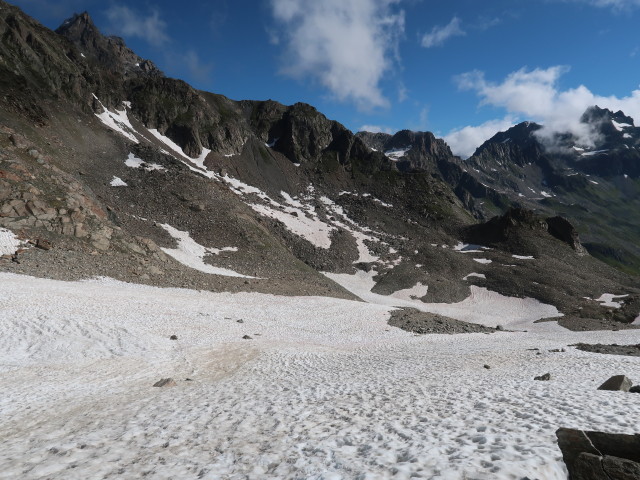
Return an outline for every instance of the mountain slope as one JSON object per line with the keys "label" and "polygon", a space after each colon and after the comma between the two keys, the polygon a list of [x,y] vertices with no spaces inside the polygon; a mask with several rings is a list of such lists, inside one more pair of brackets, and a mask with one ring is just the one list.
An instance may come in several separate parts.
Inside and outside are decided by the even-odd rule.
{"label": "mountain slope", "polygon": [[[490,202],[496,212],[509,205],[509,196],[483,185],[434,135],[402,132],[391,138],[378,137],[387,154],[369,148],[364,139],[305,104],[286,106],[270,101],[232,101],[220,95],[196,90],[184,82],[166,77],[125,47],[120,39],[103,37],[86,14],[73,16],[54,34],[14,8],[2,3],[0,27],[3,37],[0,74],[6,94],[1,101],[0,227],[36,244],[53,248],[32,248],[2,260],[0,269],[66,279],[99,275],[157,285],[231,291],[245,290],[283,294],[327,295],[353,298],[354,282],[366,283],[376,299],[410,295],[419,308],[435,310],[438,303],[460,302],[487,288],[506,296],[531,297],[558,308],[571,328],[625,327],[637,317],[640,292],[635,280],[583,254],[572,228],[539,217],[513,213],[480,228],[474,218]],[[616,310],[597,300],[604,294],[626,295]],[[391,149],[412,148],[396,159],[385,150],[388,141]],[[485,248],[465,247],[461,241],[482,243]]]}

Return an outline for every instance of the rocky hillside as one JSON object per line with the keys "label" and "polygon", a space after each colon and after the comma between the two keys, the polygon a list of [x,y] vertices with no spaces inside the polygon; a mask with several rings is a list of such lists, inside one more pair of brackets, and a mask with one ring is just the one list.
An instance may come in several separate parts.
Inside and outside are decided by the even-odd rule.
{"label": "rocky hillside", "polygon": [[[539,216],[527,210],[507,210],[513,202],[510,192],[491,187],[432,134],[403,131],[393,136],[355,134],[305,103],[287,106],[271,101],[232,101],[220,95],[199,91],[179,80],[167,78],[150,62],[137,57],[119,38],[102,36],[87,13],[71,17],[55,32],[46,29],[14,7],[0,1],[0,89],[0,240],[17,247],[0,259],[0,270],[65,279],[103,275],[126,281],[209,290],[247,291],[352,297],[337,281],[342,274],[371,283],[370,292],[382,295],[409,295],[427,302],[461,302],[479,288],[510,296],[530,297],[558,308],[562,324],[574,329],[627,328],[640,311],[638,281],[586,254],[571,223],[548,210]],[[477,219],[491,211],[503,215],[479,225]],[[607,294],[618,298],[613,307]]]}

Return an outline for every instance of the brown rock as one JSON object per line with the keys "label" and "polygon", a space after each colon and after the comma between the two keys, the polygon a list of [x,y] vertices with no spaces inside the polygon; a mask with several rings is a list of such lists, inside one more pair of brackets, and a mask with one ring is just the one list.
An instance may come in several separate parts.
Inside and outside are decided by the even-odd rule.
{"label": "brown rock", "polygon": [[36,238],[35,246],[43,250],[49,250],[53,248],[53,246],[51,242],[45,239],[39,238],[37,240]]}
{"label": "brown rock", "polygon": [[177,386],[176,382],[171,378],[164,378],[162,379],[161,379],[152,386],[155,387],[162,387],[160,388],[168,387],[172,387]]}
{"label": "brown rock", "polygon": [[17,175],[11,172],[9,172],[5,170],[0,170],[0,179],[5,179],[16,182],[20,182],[24,180],[23,179]]}
{"label": "brown rock", "polygon": [[22,149],[26,149],[28,145],[25,138],[21,135],[17,134],[11,134],[9,138],[10,140],[16,148]]}

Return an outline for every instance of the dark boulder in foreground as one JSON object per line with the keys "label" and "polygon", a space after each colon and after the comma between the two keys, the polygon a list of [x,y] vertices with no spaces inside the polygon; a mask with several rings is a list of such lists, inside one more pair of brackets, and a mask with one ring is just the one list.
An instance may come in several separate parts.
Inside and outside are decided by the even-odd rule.
{"label": "dark boulder in foreground", "polygon": [[633,435],[615,434],[561,428],[556,431],[559,446],[569,473],[568,480],[631,480],[640,478],[640,434]]}
{"label": "dark boulder in foreground", "polygon": [[623,375],[617,375],[610,378],[599,387],[598,386],[598,390],[619,391],[628,392],[633,385],[633,382],[627,377]]}

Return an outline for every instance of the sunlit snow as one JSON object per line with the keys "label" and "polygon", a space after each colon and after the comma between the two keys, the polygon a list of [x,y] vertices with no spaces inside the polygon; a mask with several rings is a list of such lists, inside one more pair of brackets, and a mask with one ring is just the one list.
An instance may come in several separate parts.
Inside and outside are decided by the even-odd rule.
{"label": "sunlit snow", "polygon": [[126,182],[125,182],[120,178],[116,176],[113,176],[112,180],[110,181],[110,185],[114,187],[124,187],[128,186]]}
{"label": "sunlit snow", "polygon": [[188,267],[205,273],[224,276],[248,278],[255,278],[249,276],[243,275],[232,270],[225,268],[217,267],[204,263],[204,258],[208,255],[212,254],[216,255],[223,251],[237,251],[237,247],[227,247],[220,249],[205,247],[197,243],[190,237],[189,232],[181,231],[167,224],[160,224],[160,226],[172,236],[178,243],[177,249],[161,248],[164,252],[172,257],[179,262]]}
{"label": "sunlit snow", "polygon": [[0,227],[0,255],[13,255],[17,250],[25,245],[25,242],[19,239],[11,230],[4,228]]}

